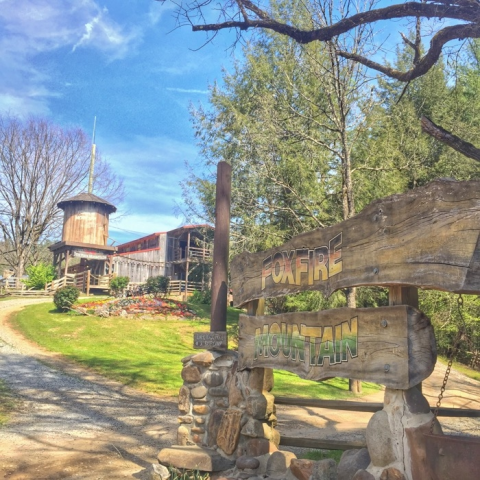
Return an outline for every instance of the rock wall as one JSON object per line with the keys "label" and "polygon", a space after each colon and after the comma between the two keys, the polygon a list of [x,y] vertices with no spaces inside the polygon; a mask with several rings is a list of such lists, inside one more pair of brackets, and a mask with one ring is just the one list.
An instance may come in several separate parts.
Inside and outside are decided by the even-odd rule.
{"label": "rock wall", "polygon": [[221,352],[205,351],[182,358],[183,367],[181,375],[184,383],[179,392],[180,425],[177,434],[177,444],[183,446],[194,445],[213,448],[228,458],[235,459],[243,455],[257,456],[276,450],[281,436],[275,429],[276,422],[274,398],[270,392],[273,387],[273,374],[271,369],[258,368],[251,370],[238,371],[238,353],[233,351]]}
{"label": "rock wall", "polygon": [[[194,466],[204,465],[205,471],[222,471],[236,465],[230,476],[234,478],[249,478],[259,474],[281,478],[307,480],[303,462],[294,463],[294,468],[290,468],[290,459],[274,475],[266,466],[268,460],[271,470],[278,467],[276,458],[285,460],[288,453],[277,451],[280,438],[276,425],[274,398],[271,392],[273,385],[273,373],[271,369],[258,368],[250,370],[238,371],[238,352],[205,351],[184,358],[182,373],[184,383],[179,392],[180,425],[177,434],[177,447],[162,450],[159,455],[160,463],[188,468],[185,458]],[[432,416],[428,402],[415,386],[408,390],[385,389],[384,409],[375,413],[368,424],[366,433],[367,449],[345,452],[337,468],[320,462],[327,470],[312,476],[317,480],[419,480],[429,478],[426,462],[424,434],[429,432]],[[437,420],[434,425],[434,433],[441,433],[441,428]],[[250,461],[261,466],[248,466]],[[260,468],[265,462],[266,471]]]}

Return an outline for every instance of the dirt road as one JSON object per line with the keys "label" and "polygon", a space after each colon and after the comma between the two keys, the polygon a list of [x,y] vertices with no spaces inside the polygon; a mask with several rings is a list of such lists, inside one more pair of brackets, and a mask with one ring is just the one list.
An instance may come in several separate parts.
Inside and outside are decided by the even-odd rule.
{"label": "dirt road", "polygon": [[[0,303],[0,375],[18,394],[23,404],[8,426],[0,431],[0,478],[15,480],[38,480],[83,479],[87,480],[146,479],[148,466],[155,461],[159,450],[174,443],[177,425],[177,405],[175,399],[167,399],[141,393],[64,361],[59,355],[45,351],[27,341],[10,328],[7,319],[10,314],[25,305],[43,300],[13,300]],[[320,409],[277,406],[280,433],[289,436],[336,439],[362,439],[371,414]],[[480,384],[453,371],[442,405],[480,409]],[[440,419],[445,431],[457,431],[480,435],[480,419]],[[424,394],[431,403],[435,405],[445,368],[439,364],[432,376],[424,382]],[[383,391],[357,400],[383,402]]]}
{"label": "dirt road", "polygon": [[21,305],[37,302],[33,300],[15,300],[0,303],[0,375],[19,396],[22,401],[21,409],[6,428],[0,430],[0,478],[20,480],[100,479],[146,478],[146,468],[155,461],[159,450],[173,443],[177,424],[177,402],[173,399],[165,399],[132,390],[119,383],[110,381],[63,361],[59,356],[45,351],[25,340],[11,329],[7,322],[7,317]]}

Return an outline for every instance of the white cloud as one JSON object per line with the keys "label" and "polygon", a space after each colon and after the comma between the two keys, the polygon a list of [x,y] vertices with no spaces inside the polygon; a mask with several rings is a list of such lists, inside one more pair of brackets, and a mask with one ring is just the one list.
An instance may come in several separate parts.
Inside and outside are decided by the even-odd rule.
{"label": "white cloud", "polygon": [[27,117],[31,115],[38,116],[48,116],[50,112],[46,104],[41,98],[35,97],[29,97],[14,95],[6,93],[0,93],[0,111],[15,115],[21,117]]}
{"label": "white cloud", "polygon": [[151,0],[148,16],[151,26],[157,25],[164,16],[165,14],[169,14],[173,13],[176,8],[175,4],[172,2],[166,3],[164,2]]}
{"label": "white cloud", "polygon": [[[181,189],[178,182],[185,177],[187,173],[184,160],[191,160],[197,156],[195,147],[190,144],[183,143],[164,136],[152,137],[136,136],[127,140],[115,141],[110,142],[100,139],[98,143],[104,157],[123,178],[126,190],[125,207],[127,211],[142,211],[146,215],[157,215],[161,212],[164,216],[174,218],[175,202],[181,202]],[[154,227],[149,228],[165,228],[160,226]]]}
{"label": "white cloud", "polygon": [[88,47],[95,48],[107,54],[113,59],[122,58],[128,53],[131,47],[135,45],[140,35],[138,29],[132,28],[127,31],[109,18],[109,13],[107,7],[99,11],[88,22],[84,24],[83,34],[73,46],[72,50],[73,52],[80,47]]}
{"label": "white cloud", "polygon": [[106,8],[100,8],[96,0],[11,0],[1,0],[0,17],[0,70],[2,74],[0,81],[1,94],[0,107],[3,111],[8,108],[20,115],[24,112],[41,115],[49,113],[49,99],[56,94],[47,87],[55,78],[55,68],[38,61],[40,55],[55,54],[65,48],[75,55],[75,51],[87,48],[101,53],[108,61],[124,57],[136,47],[141,39],[141,32],[138,26],[130,26],[116,22]]}
{"label": "white cloud", "polygon": [[[106,143],[99,140],[103,156],[123,178],[126,191],[126,197],[120,208],[120,219],[111,223],[110,237],[120,243],[142,236],[141,232],[145,234],[171,230],[178,227],[182,224],[182,219],[176,216],[176,205],[182,203],[181,190],[179,183],[187,174],[184,160],[196,157],[195,148],[190,144],[185,144],[164,136],[152,137],[136,136],[131,139]],[[124,230],[134,231],[140,233],[129,233]]]}
{"label": "white cloud", "polygon": [[177,88],[171,87],[167,87],[166,90],[169,91],[177,92],[181,93],[185,93],[204,94],[206,95],[210,92],[207,90],[189,89]]}

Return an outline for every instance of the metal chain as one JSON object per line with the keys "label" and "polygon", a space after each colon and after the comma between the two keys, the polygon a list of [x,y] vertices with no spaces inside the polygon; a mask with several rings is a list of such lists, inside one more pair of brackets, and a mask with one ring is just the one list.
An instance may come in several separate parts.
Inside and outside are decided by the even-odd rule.
{"label": "metal chain", "polygon": [[[458,333],[450,354],[448,361],[447,367],[443,381],[435,408],[433,413],[433,417],[430,426],[430,432],[432,435],[433,431],[436,418],[437,420],[438,413],[443,397],[451,370],[454,358],[458,350],[462,336],[463,336],[463,330],[459,329]],[[465,326],[465,321],[463,315],[463,298],[460,293],[457,299],[457,306],[458,312],[463,323]]]}

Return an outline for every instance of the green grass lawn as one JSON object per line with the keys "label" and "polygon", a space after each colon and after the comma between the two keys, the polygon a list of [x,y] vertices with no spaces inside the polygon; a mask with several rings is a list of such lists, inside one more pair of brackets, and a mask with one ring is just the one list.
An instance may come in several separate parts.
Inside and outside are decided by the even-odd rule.
{"label": "green grass lawn", "polygon": [[[103,318],[92,316],[83,316],[58,312],[51,303],[28,306],[12,318],[12,324],[28,338],[49,350],[59,352],[70,360],[77,362],[106,376],[138,389],[167,396],[176,396],[182,384],[181,373],[183,357],[198,351],[193,349],[193,332],[209,331],[209,321],[210,307],[206,305],[193,305],[200,320],[149,320],[114,317]],[[280,396],[333,399],[344,399],[355,396],[348,391],[348,380],[337,378],[319,383],[301,379],[295,375],[284,371],[275,371],[275,381],[274,394]],[[235,348],[238,331],[238,317],[240,310],[229,308],[227,315],[227,327],[230,348]],[[377,385],[364,382],[362,391],[367,394],[380,389]]]}

